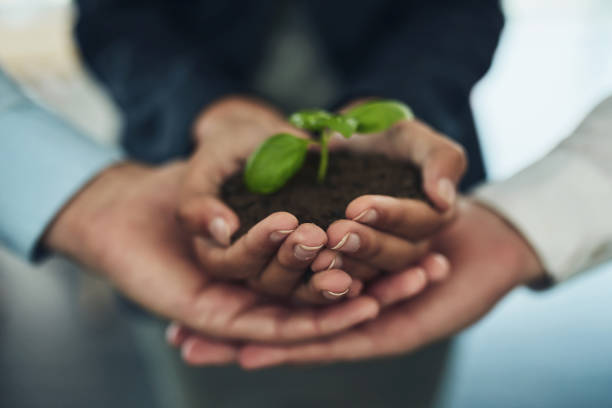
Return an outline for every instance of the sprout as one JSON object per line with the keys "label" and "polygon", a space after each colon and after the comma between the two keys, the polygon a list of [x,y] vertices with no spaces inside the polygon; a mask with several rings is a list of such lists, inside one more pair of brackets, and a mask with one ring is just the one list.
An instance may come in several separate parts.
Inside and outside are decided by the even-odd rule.
{"label": "sprout", "polygon": [[319,183],[323,183],[327,173],[329,157],[328,143],[333,133],[337,132],[349,139],[354,133],[366,134],[377,133],[388,130],[392,125],[401,120],[409,120],[413,118],[411,110],[405,105],[400,102],[387,100],[378,100],[365,103],[350,109],[345,114],[335,114],[322,110],[304,110],[296,112],[289,117],[289,121],[295,126],[310,132],[319,134],[318,140],[304,139],[288,133],[282,133],[274,135],[261,144],[258,148],[249,158],[246,165],[244,176],[245,184],[250,191],[260,194],[271,194],[282,188],[299,170],[303,165],[309,145],[313,144],[320,146],[320,159],[317,178]]}

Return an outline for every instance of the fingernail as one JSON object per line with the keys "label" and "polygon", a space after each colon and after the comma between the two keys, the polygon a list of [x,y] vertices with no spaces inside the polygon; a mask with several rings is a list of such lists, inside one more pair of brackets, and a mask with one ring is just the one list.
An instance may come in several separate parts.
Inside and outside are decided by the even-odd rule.
{"label": "fingernail", "polygon": [[330,270],[334,268],[341,268],[342,266],[342,257],[338,252],[334,257],[329,265],[326,270]]}
{"label": "fingernail", "polygon": [[333,300],[335,300],[340,297],[343,296],[349,292],[349,288],[347,288],[347,289],[341,292],[325,291],[323,291],[323,296],[328,299]]}
{"label": "fingernail", "polygon": [[294,247],[294,256],[299,260],[305,261],[313,259],[317,254],[320,249],[321,249],[323,245],[317,246],[308,246],[299,244]]}
{"label": "fingernail", "polygon": [[439,266],[439,268],[434,268],[433,271],[430,271],[429,275],[432,279],[437,280],[442,280],[446,278],[450,271],[450,265],[448,259],[444,256],[440,254],[433,255],[433,259]]}
{"label": "fingernail", "polygon": [[415,273],[417,277],[417,278],[411,281],[411,293],[417,293],[421,291],[427,283],[427,275],[425,270],[421,267],[416,267],[413,273]]}
{"label": "fingernail", "polygon": [[368,209],[362,212],[354,218],[353,217],[353,221],[358,221],[361,223],[369,224],[374,222],[378,219],[378,214],[376,210],[372,209]]}
{"label": "fingernail", "polygon": [[449,262],[447,258],[444,255],[440,254],[435,254],[433,257],[433,258],[440,266],[446,270],[447,269],[449,269]]}
{"label": "fingernail", "polygon": [[341,250],[344,252],[355,252],[359,249],[360,245],[360,238],[357,234],[353,233],[347,233],[336,246],[333,247],[332,250]]}
{"label": "fingernail", "polygon": [[449,206],[453,206],[456,196],[456,190],[454,185],[452,181],[448,178],[444,178],[438,181],[438,194]]}
{"label": "fingernail", "polygon": [[210,222],[209,227],[209,231],[213,238],[220,244],[227,247],[230,243],[230,236],[229,227],[224,219],[220,217],[216,217]]}
{"label": "fingernail", "polygon": [[181,347],[181,356],[183,360],[187,361],[192,353],[193,349],[195,346],[195,341],[189,339],[185,341]]}
{"label": "fingernail", "polygon": [[173,345],[177,345],[177,341],[179,332],[179,327],[177,324],[171,323],[167,328],[165,334],[166,340],[169,344]]}
{"label": "fingernail", "polygon": [[296,230],[294,229],[292,230],[279,230],[271,233],[270,236],[270,240],[273,242],[277,243],[283,240],[290,234]]}

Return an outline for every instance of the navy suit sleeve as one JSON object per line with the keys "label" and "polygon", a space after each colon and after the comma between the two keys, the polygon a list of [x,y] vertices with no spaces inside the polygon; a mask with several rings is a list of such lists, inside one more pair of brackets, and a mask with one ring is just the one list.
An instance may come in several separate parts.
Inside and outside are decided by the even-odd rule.
{"label": "navy suit sleeve", "polygon": [[239,92],[239,86],[213,58],[209,58],[196,39],[188,39],[181,30],[181,22],[175,13],[179,8],[173,6],[173,2],[129,0],[78,0],[79,18],[76,27],[76,37],[86,64],[109,91],[123,113],[124,124],[122,142],[127,153],[133,158],[153,163],[187,155],[192,148],[191,126],[195,117],[200,110],[215,99],[230,93]]}
{"label": "navy suit sleeve", "polygon": [[[411,106],[418,117],[464,145],[470,157],[470,170],[466,177],[466,184],[472,184],[484,177],[484,170],[469,103],[470,92],[475,84],[488,70],[503,26],[503,19],[498,0],[430,0],[374,1],[367,0],[360,3],[360,7],[371,7],[369,14],[375,23],[361,26],[359,19],[346,15],[345,25],[355,24],[352,30],[353,36],[333,35],[328,37],[339,39],[334,43],[328,45],[332,47],[331,55],[337,56],[336,64],[348,79],[343,100],[366,96],[377,96],[399,99]],[[322,30],[344,29],[322,21]]]}

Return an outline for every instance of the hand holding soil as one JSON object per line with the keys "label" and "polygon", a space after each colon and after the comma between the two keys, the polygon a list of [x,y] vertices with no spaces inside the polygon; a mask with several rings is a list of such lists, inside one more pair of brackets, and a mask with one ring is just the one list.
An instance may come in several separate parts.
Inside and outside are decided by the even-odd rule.
{"label": "hand holding soil", "polygon": [[[185,225],[198,235],[194,243],[202,265],[225,279],[247,279],[253,288],[278,296],[292,295],[300,301],[322,303],[342,297],[333,294],[346,293],[351,297],[358,295],[363,286],[362,281],[371,279],[381,271],[394,272],[412,267],[428,251],[426,238],[451,219],[454,187],[465,167],[465,160],[460,148],[418,121],[400,121],[387,130],[373,135],[357,135],[348,141],[329,133],[330,160],[326,180],[321,184],[316,181],[321,172],[314,153],[309,154],[303,167],[291,181],[276,194],[264,196],[254,194],[245,188],[240,170],[249,154],[264,140],[274,133],[289,132],[301,137],[308,136],[290,125],[280,114],[257,102],[236,98],[218,103],[206,111],[195,125],[198,150],[191,161],[191,169],[185,181],[179,214]],[[421,268],[413,268],[413,285],[420,291],[428,281]],[[232,211],[216,197],[221,183],[233,174],[221,189],[222,197],[236,213]],[[308,282],[304,282],[303,275],[308,268],[317,272]],[[231,235],[237,230],[238,241],[228,247]],[[423,170],[425,195],[422,191],[420,170],[412,162]],[[426,200],[433,202],[444,212],[433,208]],[[327,234],[320,228],[328,228]]]}
{"label": "hand holding soil", "polygon": [[[260,102],[238,97],[220,101],[202,113],[194,125],[197,147],[182,185],[178,216],[185,228],[194,235],[193,243],[196,255],[204,270],[219,279],[246,281],[253,287],[265,293],[277,296],[287,296],[294,292],[301,301],[328,301],[324,294],[345,292],[351,285],[352,280],[348,274],[338,269],[329,270],[313,276],[310,282],[301,282],[302,276],[328,240],[325,231],[313,224],[299,224],[295,216],[282,210],[277,212],[266,211],[242,233],[234,234],[240,225],[237,214],[219,199],[220,186],[231,175],[240,171],[249,154],[263,141],[276,132],[289,131],[307,138],[306,134],[293,127],[277,112]],[[230,245],[232,235],[238,236],[237,240]]]}

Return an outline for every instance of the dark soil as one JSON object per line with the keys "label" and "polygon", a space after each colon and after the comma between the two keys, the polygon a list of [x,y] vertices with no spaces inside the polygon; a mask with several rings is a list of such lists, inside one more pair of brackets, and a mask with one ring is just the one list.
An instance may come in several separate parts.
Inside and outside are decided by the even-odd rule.
{"label": "dark soil", "polygon": [[309,154],[303,167],[285,187],[271,195],[257,195],[248,191],[244,184],[241,172],[228,179],[222,188],[222,199],[240,216],[241,228],[233,237],[240,237],[254,225],[273,212],[286,211],[296,216],[301,223],[311,222],[325,229],[335,220],[345,218],[344,213],[347,205],[355,198],[367,194],[389,195],[397,197],[426,199],[421,187],[421,178],[419,170],[413,165],[404,161],[395,161],[381,155],[367,155],[344,152],[335,152],[330,154],[327,178],[324,184],[318,184],[316,179],[319,157],[315,152]]}

